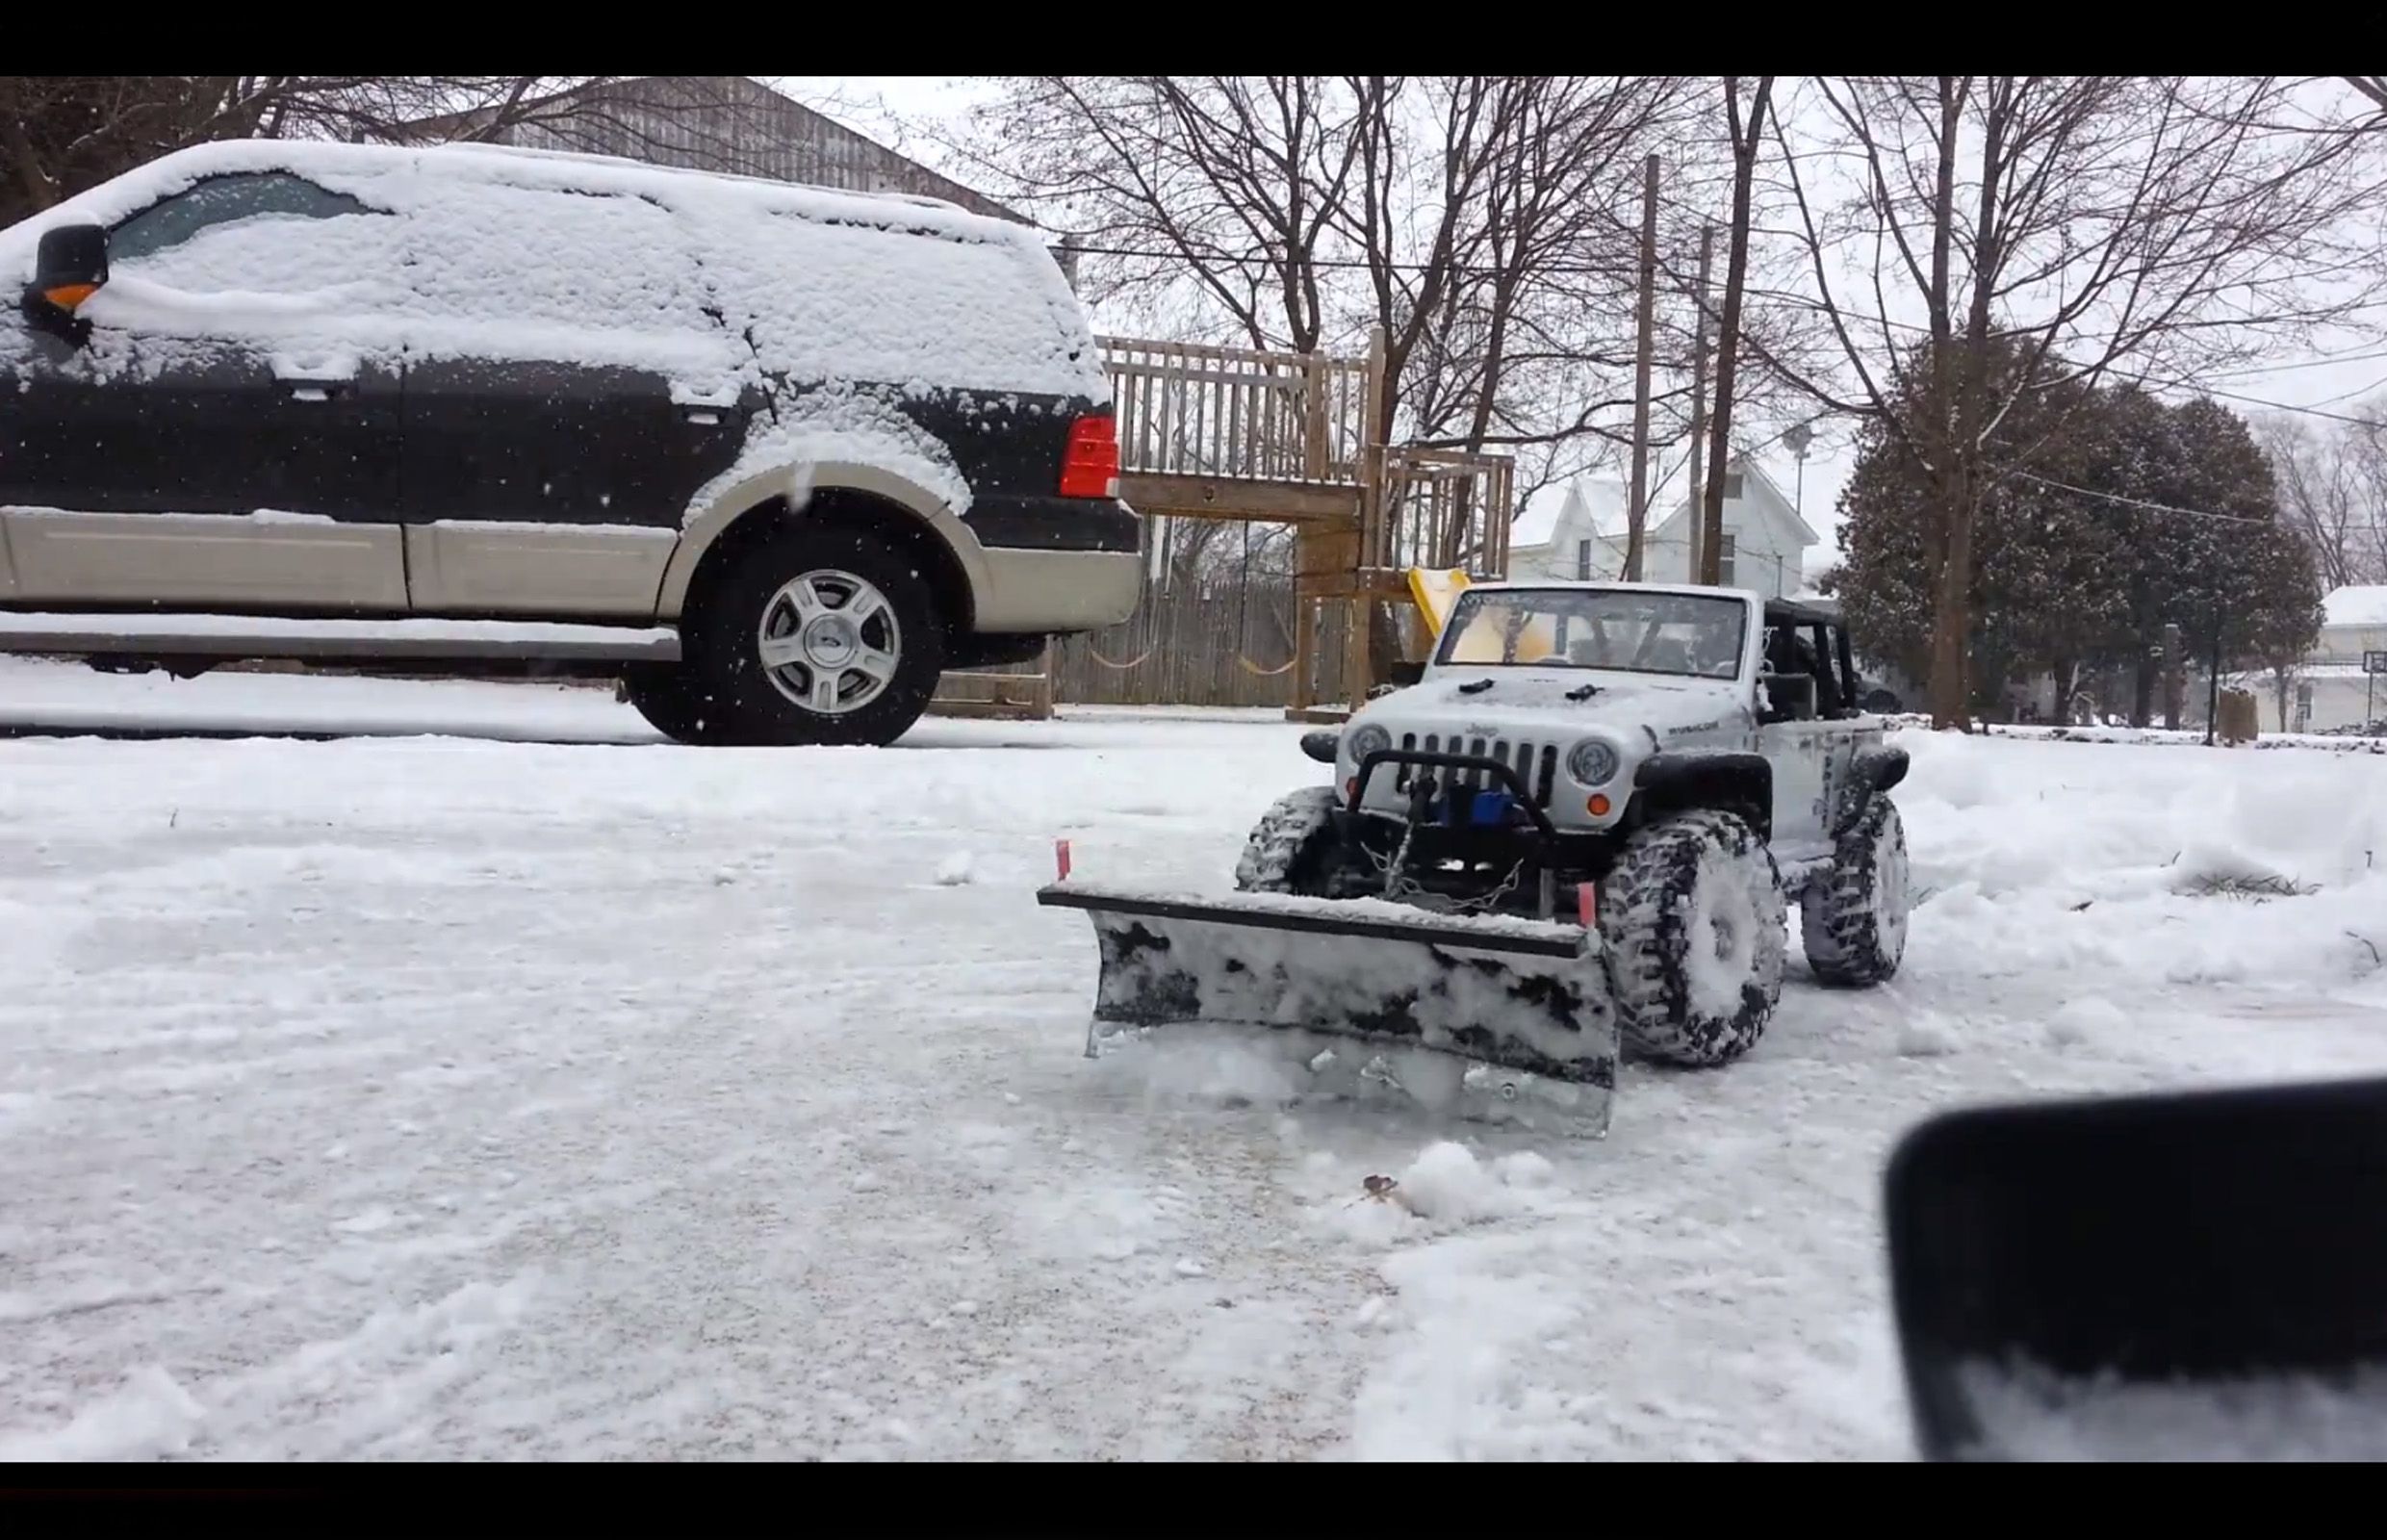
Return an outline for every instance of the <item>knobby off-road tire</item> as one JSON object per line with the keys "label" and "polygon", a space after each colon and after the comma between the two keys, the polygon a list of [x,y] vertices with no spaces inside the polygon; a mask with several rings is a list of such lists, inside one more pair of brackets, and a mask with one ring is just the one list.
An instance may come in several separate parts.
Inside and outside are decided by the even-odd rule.
{"label": "knobby off-road tire", "polygon": [[[795,520],[741,552],[703,596],[690,660],[719,709],[718,742],[746,745],[886,745],[908,731],[925,710],[943,666],[944,624],[915,556],[861,528],[838,523]],[[849,606],[863,617],[859,624],[829,619]],[[823,672],[832,679],[825,692],[817,687]]]}
{"label": "knobby off-road tire", "polygon": [[1299,788],[1279,799],[1254,826],[1236,868],[1236,887],[1241,891],[1296,894],[1318,897],[1331,896],[1332,879],[1342,860],[1338,839],[1329,819],[1338,798],[1330,785]]}
{"label": "knobby off-road tire", "polygon": [[1688,1066],[1713,1066],[1737,1059],[1758,1042],[1779,1000],[1787,943],[1787,904],[1771,853],[1747,823],[1731,813],[1699,809],[1650,826],[1632,834],[1599,893],[1599,914],[1621,1032],[1629,1044],[1650,1059]]}
{"label": "knobby off-road tire", "polygon": [[1903,957],[1911,904],[1908,855],[1902,820],[1892,801],[1876,795],[1855,825],[1838,838],[1831,867],[1811,880],[1801,899],[1802,947],[1817,981],[1839,987],[1871,987],[1895,975]]}

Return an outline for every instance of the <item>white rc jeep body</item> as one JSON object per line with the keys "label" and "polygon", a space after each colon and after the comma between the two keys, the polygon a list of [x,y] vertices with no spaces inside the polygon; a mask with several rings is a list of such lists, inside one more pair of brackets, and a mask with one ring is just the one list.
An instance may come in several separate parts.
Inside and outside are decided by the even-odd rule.
{"label": "white rc jeep body", "polygon": [[1878,717],[1864,714],[1845,631],[1830,611],[1721,587],[1552,582],[1479,584],[1461,593],[1415,680],[1365,704],[1343,728],[1305,735],[1304,752],[1333,766],[1334,783],[1283,797],[1252,832],[1236,877],[1243,890],[1393,900],[1428,910],[1585,920],[1596,929],[1627,1036],[1656,1056],[1681,1063],[1719,1064],[1752,1045],[1779,996],[1789,902],[1800,904],[1804,950],[1820,982],[1862,986],[1888,979],[1902,959],[1909,899],[1904,832],[1887,794],[1908,768]]}

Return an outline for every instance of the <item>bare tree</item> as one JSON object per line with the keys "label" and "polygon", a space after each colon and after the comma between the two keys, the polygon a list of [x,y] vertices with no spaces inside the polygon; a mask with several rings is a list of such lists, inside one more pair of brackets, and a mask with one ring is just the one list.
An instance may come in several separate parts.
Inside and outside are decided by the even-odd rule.
{"label": "bare tree", "polygon": [[1744,292],[1748,269],[1756,163],[1773,90],[1774,76],[1757,77],[1744,121],[1738,77],[1725,77],[1722,83],[1732,165],[1732,186],[1724,295],[1719,318],[1713,412],[1709,422],[1710,441],[1698,512],[1704,533],[1698,545],[1702,569],[1692,580],[1712,585],[1721,581],[1721,543]]}
{"label": "bare tree", "polygon": [[1388,412],[1413,440],[1433,447],[1523,449],[1622,434],[1612,420],[1630,400],[1617,380],[1630,367],[1621,323],[1632,295],[1630,168],[1646,147],[1666,141],[1688,101],[1685,84],[1668,77],[1040,77],[1013,80],[953,148],[982,178],[1067,231],[1088,257],[1090,296],[1128,303],[1170,328],[1211,334],[1232,326],[1252,346],[1309,350],[1381,324],[1393,388]]}
{"label": "bare tree", "polygon": [[2367,424],[2318,424],[2283,411],[2255,420],[2255,431],[2272,466],[2282,518],[2311,552],[2323,588],[2387,580],[2387,415]]}
{"label": "bare tree", "polygon": [[770,104],[770,94],[737,77],[254,76],[0,77],[0,225],[12,222],[161,155],[206,141],[242,137],[420,141],[524,136],[548,144],[684,163],[692,156],[732,165],[746,107]]}
{"label": "bare tree", "polygon": [[[1839,348],[1834,372],[1791,372],[1826,406],[1879,421],[1922,471],[1931,495],[1922,510],[1932,569],[1930,692],[1937,726],[1965,723],[1974,519],[1989,479],[2016,469],[1989,459],[1989,437],[2022,393],[2125,372],[2174,379],[2220,359],[2246,356],[2263,338],[2308,328],[2346,312],[2375,287],[2340,233],[2362,200],[2361,140],[2286,127],[2294,83],[2272,77],[1830,77],[1812,82],[1806,113],[1774,116],[1810,292],[1795,298],[1819,310]],[[2022,362],[2010,372],[1988,367],[1999,347]],[[1840,165],[1856,168],[1839,190],[1831,185]]]}

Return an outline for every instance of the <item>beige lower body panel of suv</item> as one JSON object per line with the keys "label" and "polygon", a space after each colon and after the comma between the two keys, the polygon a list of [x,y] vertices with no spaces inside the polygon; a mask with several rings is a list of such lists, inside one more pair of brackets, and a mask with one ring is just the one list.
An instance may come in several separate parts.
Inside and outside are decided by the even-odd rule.
{"label": "beige lower body panel of suv", "polygon": [[1140,592],[1142,558],[1137,552],[1041,552],[997,548],[982,550],[986,575],[976,594],[976,629],[987,633],[1077,632],[1100,629],[1122,621],[1133,611]]}

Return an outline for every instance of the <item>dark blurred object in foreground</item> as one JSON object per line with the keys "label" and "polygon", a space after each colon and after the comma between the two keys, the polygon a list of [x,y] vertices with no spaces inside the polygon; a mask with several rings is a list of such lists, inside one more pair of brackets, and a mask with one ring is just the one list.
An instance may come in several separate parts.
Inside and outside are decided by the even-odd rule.
{"label": "dark blurred object in foreground", "polygon": [[1888,1163],[1886,1199],[1893,1297],[1919,1447],[1926,1459],[2387,1459],[2387,1079],[1964,1110],[1934,1118],[1909,1133]]}

